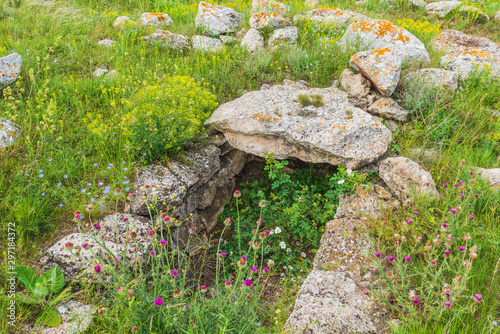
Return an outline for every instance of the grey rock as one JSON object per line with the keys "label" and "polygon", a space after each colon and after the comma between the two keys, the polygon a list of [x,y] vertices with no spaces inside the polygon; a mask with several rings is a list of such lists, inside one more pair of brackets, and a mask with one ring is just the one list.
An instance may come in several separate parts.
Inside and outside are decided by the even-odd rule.
{"label": "grey rock", "polygon": [[447,30],[435,36],[432,42],[433,47],[438,50],[450,53],[456,52],[475,51],[481,50],[490,52],[491,53],[500,56],[500,45],[487,38],[469,35],[457,30]]}
{"label": "grey rock", "polygon": [[193,49],[202,51],[207,52],[217,52],[221,51],[225,49],[223,42],[219,39],[209,37],[205,36],[193,36],[191,40],[193,48]]}
{"label": "grey rock", "polygon": [[348,25],[351,19],[351,15],[348,13],[338,8],[319,8],[295,15],[293,18],[293,23],[298,23],[305,20],[309,21],[315,24],[323,24],[341,27],[344,27]]}
{"label": "grey rock", "polygon": [[0,118],[0,149],[3,149],[14,144],[15,140],[18,138],[20,131],[20,127],[16,124],[6,119]]}
{"label": "grey rock", "polygon": [[21,70],[22,64],[22,56],[16,53],[13,53],[1,58],[0,59],[0,90],[4,89],[8,85],[14,83],[17,79]]}
{"label": "grey rock", "polygon": [[289,6],[275,0],[252,0],[252,4],[251,15],[258,12],[267,11],[276,13],[280,15],[284,15],[288,13],[290,11],[290,7]]}
{"label": "grey rock", "polygon": [[102,76],[109,72],[107,69],[103,68],[99,68],[97,69],[93,72],[93,76],[98,77]]}
{"label": "grey rock", "polygon": [[490,52],[479,49],[475,49],[471,47],[466,51],[456,51],[440,58],[440,65],[445,68],[456,73],[461,80],[465,79],[474,73],[478,74],[480,73],[489,75],[493,78],[500,78],[500,56],[497,55]]}
{"label": "grey rock", "polygon": [[249,20],[251,28],[256,29],[271,28],[269,29],[276,28],[283,28],[292,25],[292,23],[280,15],[273,12],[265,11],[261,11],[263,12],[258,12],[252,15]]}
{"label": "grey rock", "polygon": [[144,41],[155,42],[159,42],[164,47],[174,48],[180,50],[184,49],[189,48],[189,42],[187,37],[178,34],[174,34],[168,31],[158,29],[150,35],[144,37]]}
{"label": "grey rock", "polygon": [[271,34],[268,41],[268,45],[270,46],[293,45],[297,43],[298,37],[298,32],[299,28],[291,26],[293,27],[288,27],[277,29]]}
{"label": "grey rock", "polygon": [[112,40],[108,39],[103,39],[105,40],[98,41],[98,43],[97,44],[102,46],[109,47],[110,47],[116,44],[116,42]]}
{"label": "grey rock", "polygon": [[370,81],[361,74],[355,74],[349,69],[345,69],[342,73],[341,80],[341,88],[351,96],[355,98],[364,98],[369,94],[371,85]]}
{"label": "grey rock", "polygon": [[113,24],[113,27],[117,28],[132,27],[137,26],[137,23],[130,19],[129,17],[125,16],[121,16],[117,18],[116,19]]}
{"label": "grey rock", "polygon": [[499,21],[500,21],[500,11],[497,11],[494,15],[494,20]]}
{"label": "grey rock", "polygon": [[480,173],[481,177],[489,182],[489,187],[494,188],[500,188],[500,168],[486,169],[480,168],[476,168],[476,172]]}
{"label": "grey rock", "polygon": [[174,23],[172,19],[168,14],[164,13],[156,13],[144,12],[139,19],[140,24],[144,26],[151,26],[156,27],[161,26],[165,26],[167,27]]}
{"label": "grey rock", "polygon": [[[367,113],[353,106],[348,102],[347,94],[335,88],[318,88],[308,89],[304,84],[285,81],[283,85],[276,85],[267,90],[250,92],[235,100],[219,106],[205,124],[224,133],[231,147],[262,157],[271,152],[277,160],[295,157],[304,161],[316,163],[344,164],[349,168],[357,168],[375,161],[384,154],[391,139],[391,132]],[[298,96],[303,94],[320,95],[324,104],[318,107],[301,105],[298,101]]]}
{"label": "grey rock", "polygon": [[236,32],[242,21],[243,15],[230,8],[222,6],[214,5],[202,1],[199,3],[197,15],[195,19],[195,24],[197,28],[205,29],[204,30],[205,35],[213,36],[235,32]]}
{"label": "grey rock", "polygon": [[380,99],[368,107],[368,112],[372,114],[378,115],[388,119],[392,119],[403,122],[405,121],[409,114],[409,111],[402,108],[398,103],[393,100],[385,97]]}
{"label": "grey rock", "polygon": [[395,90],[398,84],[401,72],[402,60],[395,51],[394,53],[391,47],[380,49],[374,49],[367,51],[363,51],[356,54],[350,59],[350,65],[370,80],[378,91],[385,96],[390,96]]}
{"label": "grey rock", "polygon": [[426,9],[427,13],[431,14],[435,14],[442,18],[446,16],[448,14],[453,10],[457,8],[461,5],[461,1],[440,1],[438,2],[432,2],[426,5],[425,9]]}
{"label": "grey rock", "polygon": [[287,320],[284,331],[288,333],[319,333],[323,334],[334,333],[377,333],[376,328],[369,316],[369,310],[373,305],[373,301],[366,297],[351,278],[344,273],[340,272],[313,270],[302,285],[295,303],[294,311]]}
{"label": "grey rock", "polygon": [[50,327],[44,326],[41,331],[36,330],[36,333],[47,334],[77,334],[84,333],[91,324],[96,310],[96,308],[92,306],[83,304],[77,301],[70,300],[58,306],[58,310],[63,308],[65,311],[61,312],[61,325],[54,327]]}
{"label": "grey rock", "polygon": [[380,162],[379,171],[380,176],[393,194],[399,198],[405,204],[411,203],[415,195],[420,196],[424,195],[430,198],[439,199],[439,194],[436,188],[435,183],[430,173],[426,171],[416,163],[408,158],[404,157],[397,157],[393,158],[388,158]]}
{"label": "grey rock", "polygon": [[408,31],[389,22],[384,20],[367,20],[369,21],[356,22],[349,25],[344,35],[340,40],[340,44],[354,47],[358,50],[367,50],[377,48],[388,48],[399,56],[402,60],[410,63],[421,62],[429,62],[430,58],[424,44]]}
{"label": "grey rock", "polygon": [[411,86],[418,85],[422,85],[430,89],[442,89],[446,91],[454,91],[458,88],[457,75],[455,72],[450,71],[437,68],[428,68],[426,69],[420,69],[413,72],[408,73],[404,78],[406,82],[411,84]]}
{"label": "grey rock", "polygon": [[265,46],[264,45],[264,38],[260,32],[256,29],[250,29],[245,35],[241,42],[241,45],[245,47],[249,52],[257,52],[263,50],[264,50]]}

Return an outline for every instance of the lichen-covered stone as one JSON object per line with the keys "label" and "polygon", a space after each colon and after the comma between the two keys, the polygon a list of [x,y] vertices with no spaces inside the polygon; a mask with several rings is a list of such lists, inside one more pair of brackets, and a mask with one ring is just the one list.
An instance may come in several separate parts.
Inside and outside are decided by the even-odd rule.
{"label": "lichen-covered stone", "polygon": [[220,39],[204,36],[194,36],[191,40],[192,45],[193,49],[202,51],[207,52],[217,52],[221,51],[225,49],[224,44]]}
{"label": "lichen-covered stone", "polygon": [[351,58],[350,63],[351,66],[371,81],[376,89],[384,96],[390,96],[395,90],[399,81],[401,70],[402,60],[397,53],[393,52],[392,48],[378,48],[367,51],[363,51],[356,54]]}
{"label": "lichen-covered stone", "polygon": [[164,30],[158,29],[150,35],[144,37],[144,40],[150,42],[160,42],[163,47],[167,47],[181,50],[184,49],[189,48],[189,43],[188,38],[184,36],[179,34],[175,34]]}
{"label": "lichen-covered stone", "polygon": [[408,158],[404,157],[396,157],[394,158],[388,158],[382,161],[379,166],[379,172],[380,176],[393,194],[403,201],[404,205],[410,203],[415,195],[419,196],[424,195],[431,198],[439,198],[439,194],[436,188],[432,175],[416,163]]}
{"label": "lichen-covered stone", "polygon": [[55,327],[44,326],[40,331],[35,329],[35,333],[46,334],[77,334],[84,333],[88,328],[91,325],[93,317],[96,311],[96,307],[83,304],[78,301],[70,300],[56,306],[61,318],[61,324]]}
{"label": "lichen-covered stone", "polygon": [[378,100],[374,103],[368,107],[368,112],[372,114],[378,115],[388,119],[392,119],[403,122],[405,121],[409,114],[409,111],[405,109],[398,105],[399,104],[392,99],[385,97]]}
{"label": "lichen-covered stone", "polygon": [[476,170],[481,176],[481,177],[489,182],[489,187],[494,188],[500,188],[500,168],[486,169],[480,168],[476,168]]}
{"label": "lichen-covered stone", "polygon": [[17,53],[13,53],[9,55],[1,58],[0,59],[0,90],[4,89],[6,86],[11,84],[16,81],[18,77],[21,70],[22,64],[22,56]]}
{"label": "lichen-covered stone", "polygon": [[457,8],[461,5],[461,1],[456,1],[452,0],[454,1],[446,1],[432,2],[426,5],[425,9],[426,9],[427,13],[431,14],[435,14],[442,18],[446,16],[448,14],[453,10]]}
{"label": "lichen-covered stone", "polygon": [[500,45],[487,38],[469,35],[457,30],[446,30],[435,36],[432,42],[433,47],[438,50],[445,51],[449,53],[463,51],[480,50],[489,52],[500,56]]}
{"label": "lichen-covered stone", "polygon": [[280,15],[284,15],[288,13],[290,11],[290,7],[289,6],[275,0],[254,0],[252,1],[252,5],[251,14],[252,14],[263,11],[267,11],[276,13]]}
{"label": "lichen-covered stone", "polygon": [[18,137],[20,132],[20,129],[18,125],[6,119],[4,119],[0,118],[0,149],[6,148],[7,147],[13,145],[15,141]]}
{"label": "lichen-covered stone", "polygon": [[105,75],[107,72],[108,74],[108,70],[104,68],[99,68],[97,69],[93,72],[93,76],[98,77]]}
{"label": "lichen-covered stone", "polygon": [[457,75],[455,72],[437,68],[428,68],[426,69],[420,69],[413,72],[408,73],[404,78],[407,83],[411,83],[411,85],[422,85],[429,89],[442,89],[448,91],[454,91],[458,88]]}
{"label": "lichen-covered stone", "polygon": [[[272,153],[277,160],[295,157],[304,161],[316,163],[344,164],[349,168],[357,168],[375,161],[385,153],[392,136],[389,130],[367,113],[353,106],[348,102],[347,94],[333,87],[309,89],[302,84],[285,81],[284,85],[277,85],[265,90],[250,92],[235,100],[224,104],[214,111],[206,123],[224,134],[231,146],[248,153],[263,157],[268,153]],[[319,106],[302,106],[297,97],[304,94],[311,96],[319,95],[323,103]]]}
{"label": "lichen-covered stone", "polygon": [[309,275],[300,288],[293,312],[287,320],[284,331],[286,333],[311,333],[318,334],[341,333],[377,333],[377,329],[368,315],[373,303],[371,299],[365,296],[361,290],[350,277],[344,273],[331,271],[313,270]]}
{"label": "lichen-covered stone", "polygon": [[242,21],[243,15],[228,7],[213,5],[203,1],[199,3],[197,15],[195,19],[195,26],[204,30],[205,35],[213,36],[235,32],[236,32]]}
{"label": "lichen-covered stone", "polygon": [[105,40],[98,41],[98,43],[97,44],[102,46],[109,47],[110,47],[116,44],[116,42],[112,40],[108,39],[103,39]]}
{"label": "lichen-covered stone", "polygon": [[287,26],[292,25],[292,23],[280,15],[273,12],[265,11],[261,11],[263,12],[258,12],[254,14],[250,17],[250,27],[254,29],[273,28],[282,28]]}
{"label": "lichen-covered stone", "polygon": [[125,16],[121,16],[117,18],[116,18],[113,24],[113,27],[118,28],[130,27],[134,27],[137,26],[137,23],[130,19],[129,17]]}
{"label": "lichen-covered stone", "polygon": [[424,44],[408,31],[385,20],[367,20],[369,21],[356,22],[349,25],[343,37],[341,38],[340,43],[354,47],[358,50],[367,50],[377,48],[388,48],[397,55],[404,61],[411,63],[420,62],[429,62],[430,58]]}
{"label": "lichen-covered stone", "polygon": [[488,51],[470,47],[465,51],[456,51],[440,58],[440,65],[445,68],[456,73],[461,80],[466,79],[473,73],[479,74],[480,73],[488,75],[494,78],[500,78],[500,56],[499,56]]}
{"label": "lichen-covered stone", "polygon": [[256,29],[251,28],[248,32],[247,32],[241,42],[241,45],[245,47],[249,52],[257,52],[263,50],[264,50],[265,46],[264,42],[264,38],[260,32]]}
{"label": "lichen-covered stone", "polygon": [[299,28],[291,26],[292,27],[288,27],[277,29],[273,32],[269,38],[268,43],[269,46],[288,45],[293,45],[297,43],[298,37],[298,32]]}
{"label": "lichen-covered stone", "polygon": [[300,22],[306,20],[315,23],[325,24],[333,26],[343,27],[348,25],[351,19],[351,15],[345,11],[338,8],[319,8],[295,15],[293,19],[294,22]]}
{"label": "lichen-covered stone", "polygon": [[161,26],[165,26],[167,27],[174,23],[172,19],[168,14],[164,13],[154,13],[146,12],[141,15],[141,16],[139,20],[140,24],[146,26],[151,26],[156,27]]}
{"label": "lichen-covered stone", "polygon": [[366,97],[370,91],[371,82],[360,73],[355,74],[349,69],[344,69],[341,76],[341,88],[351,96],[358,99]]}

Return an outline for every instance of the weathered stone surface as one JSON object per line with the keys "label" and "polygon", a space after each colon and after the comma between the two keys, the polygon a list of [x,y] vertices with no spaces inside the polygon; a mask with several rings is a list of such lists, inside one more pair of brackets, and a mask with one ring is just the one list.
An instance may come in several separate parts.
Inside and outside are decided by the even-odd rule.
{"label": "weathered stone surface", "polygon": [[423,61],[424,62],[429,62],[430,58],[424,44],[408,31],[389,22],[384,20],[370,20],[366,21],[351,23],[339,43],[349,45],[359,50],[367,50],[375,48],[388,48],[397,55],[404,61],[411,63]]}
{"label": "weathered stone surface", "polygon": [[11,84],[16,81],[18,77],[21,70],[22,64],[22,56],[16,53],[9,54],[10,55],[0,58],[0,90],[4,89],[7,85]]}
{"label": "weathered stone surface", "polygon": [[96,308],[92,306],[83,304],[77,301],[70,300],[62,304],[58,304],[56,308],[61,316],[61,323],[59,326],[53,327],[44,326],[41,331],[36,330],[36,333],[47,334],[77,334],[84,333],[91,324],[94,315],[96,311]]}
{"label": "weathered stone surface", "polygon": [[140,24],[146,26],[151,26],[155,27],[160,26],[165,26],[167,27],[174,23],[173,22],[173,21],[169,15],[165,13],[154,13],[146,12],[141,15],[141,16],[139,20]]}
{"label": "weathered stone surface", "polygon": [[455,72],[450,71],[437,68],[429,68],[425,69],[420,69],[413,72],[408,73],[404,78],[407,83],[411,83],[411,85],[423,85],[430,89],[443,89],[447,91],[454,91],[458,88],[457,75]]}
{"label": "weathered stone surface", "polygon": [[378,91],[385,96],[390,96],[395,90],[399,81],[401,70],[402,60],[397,53],[393,52],[392,48],[380,48],[367,51],[363,51],[356,54],[350,59],[350,65],[370,80]]}
{"label": "weathered stone surface", "polygon": [[182,49],[189,48],[189,42],[187,37],[178,34],[174,34],[168,31],[159,29],[150,35],[144,37],[144,41],[155,42],[159,42],[162,46],[167,47],[173,48],[181,50]]}
{"label": "weathered stone surface", "polygon": [[487,38],[469,35],[457,30],[447,30],[434,37],[432,43],[434,48],[443,51],[449,52],[449,53],[462,51],[469,51],[480,50],[489,52],[500,56],[500,45]]}
{"label": "weathered stone surface", "polygon": [[476,19],[480,21],[488,21],[489,19],[488,15],[487,15],[480,9],[476,7],[472,6],[464,6],[460,7],[459,12],[463,14]]}
{"label": "weathered stone surface", "polygon": [[457,8],[461,5],[461,1],[457,1],[453,0],[454,1],[446,1],[432,2],[426,5],[425,8],[428,14],[435,14],[442,18],[446,16],[448,14],[453,10]]}
{"label": "weathered stone surface", "polygon": [[319,23],[343,27],[348,25],[351,19],[351,15],[344,11],[338,8],[319,8],[321,9],[316,9],[295,15],[293,18],[293,22],[299,22],[305,20],[307,20],[315,23]]}
{"label": "weathered stone surface", "polygon": [[231,36],[226,35],[222,35],[221,34],[220,39],[224,44],[231,44],[236,42],[237,40],[236,38]]}
{"label": "weathered stone surface", "polygon": [[[250,92],[231,102],[221,105],[205,123],[224,133],[230,145],[245,152],[263,157],[270,152],[278,159],[293,157],[309,162],[317,163],[344,164],[349,168],[357,168],[375,161],[386,152],[387,146],[391,139],[391,132],[367,113],[353,106],[348,102],[347,94],[333,87],[308,89],[302,84],[285,81],[283,86],[277,85],[265,90]],[[297,97],[302,94],[322,96],[323,106],[302,106]]]}
{"label": "weathered stone surface", "polygon": [[354,281],[344,273],[331,271],[313,270],[302,285],[295,303],[295,309],[287,321],[284,331],[286,333],[319,333],[323,334],[334,333],[377,333],[376,328],[368,315],[368,310],[372,307],[373,301],[366,297]]}
{"label": "weathered stone surface", "polygon": [[276,13],[280,15],[284,15],[290,11],[290,7],[289,6],[277,1],[273,0],[253,0],[252,5],[251,14],[257,13],[258,12],[267,11]]}
{"label": "weathered stone surface", "polygon": [[489,187],[496,188],[500,188],[500,168],[486,169],[480,168],[476,168],[479,174],[480,172],[482,177],[482,178],[488,181],[489,181]]}
{"label": "weathered stone surface", "polygon": [[98,41],[98,45],[104,46],[106,47],[110,47],[116,44],[116,42],[112,40],[108,39],[103,39],[105,40]]}
{"label": "weathered stone surface", "polygon": [[230,8],[222,6],[214,5],[201,1],[198,7],[198,12],[195,21],[196,27],[204,29],[205,35],[213,36],[235,32],[236,32],[242,21],[243,15]]}
{"label": "weathered stone surface", "polygon": [[445,68],[456,73],[460,79],[464,79],[468,77],[473,73],[478,73],[485,72],[495,78],[500,78],[500,56],[497,55],[490,52],[475,48],[470,47],[467,51],[457,51],[440,58],[440,65]]}
{"label": "weathered stone surface", "polygon": [[261,11],[263,12],[258,12],[254,14],[250,17],[250,27],[255,29],[270,28],[282,28],[291,25],[292,23],[281,16],[273,12],[265,11]]}
{"label": "weathered stone surface", "polygon": [[193,49],[202,51],[207,52],[217,52],[221,51],[225,49],[223,42],[219,39],[209,37],[205,36],[194,36],[191,40],[193,48]]}
{"label": "weathered stone surface", "polygon": [[107,72],[108,74],[108,70],[104,68],[99,68],[97,69],[93,72],[93,76],[98,77],[105,75]]}
{"label": "weathered stone surface", "polygon": [[308,7],[314,8],[315,7],[320,5],[319,0],[306,0],[304,4]]}
{"label": "weathered stone surface", "polygon": [[378,115],[388,119],[392,119],[403,122],[405,121],[409,114],[409,111],[402,108],[398,103],[393,100],[385,97],[378,100],[374,103],[368,107],[368,112],[372,114]]}
{"label": "weathered stone surface", "polygon": [[494,20],[499,21],[500,21],[500,11],[499,11],[495,13],[494,16]]}
{"label": "weathered stone surface", "polygon": [[393,158],[388,158],[380,162],[379,171],[380,176],[393,194],[403,201],[404,205],[412,201],[414,195],[425,195],[431,198],[439,198],[439,194],[436,188],[435,183],[430,173],[426,171],[416,163],[408,158],[404,157],[397,157]]}
{"label": "weathered stone surface", "polygon": [[130,19],[129,17],[125,16],[121,16],[117,18],[116,19],[113,24],[113,27],[118,28],[128,27],[132,27],[137,26],[137,23]]}
{"label": "weathered stone surface", "polygon": [[2,149],[12,145],[18,137],[19,135],[20,129],[18,125],[6,119],[0,118],[0,149]]}
{"label": "weathered stone surface", "polygon": [[341,80],[341,88],[351,96],[355,98],[363,98],[367,96],[370,92],[371,82],[360,73],[355,74],[349,69],[345,69],[342,73]]}
{"label": "weathered stone surface", "polygon": [[256,29],[249,29],[249,30],[245,35],[241,42],[241,45],[245,47],[249,52],[257,52],[263,50],[264,50],[265,46],[264,42],[264,38],[260,32]]}
{"label": "weathered stone surface", "polygon": [[269,46],[286,45],[293,45],[297,43],[298,37],[298,32],[299,28],[291,26],[292,27],[288,27],[277,29],[273,32],[269,38],[268,43]]}

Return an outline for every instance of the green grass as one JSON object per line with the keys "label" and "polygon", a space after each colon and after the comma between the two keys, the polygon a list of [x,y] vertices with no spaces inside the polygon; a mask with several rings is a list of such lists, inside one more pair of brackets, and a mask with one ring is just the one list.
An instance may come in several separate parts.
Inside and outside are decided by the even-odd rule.
{"label": "green grass", "polygon": [[[110,125],[128,111],[136,93],[146,85],[155,85],[167,76],[189,76],[224,103],[240,96],[246,91],[257,90],[262,83],[279,84],[285,79],[306,81],[313,87],[329,87],[348,66],[353,52],[335,44],[345,30],[302,23],[297,48],[280,48],[264,54],[251,55],[238,45],[228,46],[226,52],[214,55],[192,51],[180,52],[146,44],[139,38],[152,32],[149,28],[117,30],[111,27],[115,17],[126,14],[136,20],[144,11],[160,11],[168,13],[175,22],[170,31],[191,36],[200,32],[195,29],[194,22],[198,2],[187,0],[77,0],[44,2],[11,0],[0,3],[0,56],[5,56],[13,50],[23,55],[23,68],[19,80],[4,90],[0,103],[0,115],[20,125],[22,136],[10,150],[0,151],[0,223],[3,228],[9,222],[17,222],[17,249],[19,260],[31,264],[41,256],[43,249],[66,231],[77,228],[71,220],[74,210],[82,210],[87,202],[93,202],[97,212],[92,219],[114,212],[115,205],[110,203],[110,194],[117,188],[133,187],[134,170],[151,161],[166,157],[150,155],[140,159],[124,134]],[[411,111],[411,118],[394,136],[392,145],[408,157],[416,146],[439,150],[439,156],[434,161],[422,160],[423,166],[432,173],[437,183],[455,176],[454,167],[464,158],[469,166],[494,167],[499,165],[500,122],[489,111],[500,109],[500,83],[496,81],[475,77],[460,83],[460,89],[451,96],[438,96],[432,92],[401,91],[393,96]],[[454,29],[500,41],[497,21],[473,22],[465,16],[452,14],[444,19],[429,16],[426,12],[400,3],[384,4],[371,0],[357,7],[352,0],[337,2],[326,0],[321,5],[350,9],[374,18],[383,18],[396,23],[400,20],[429,21],[440,30]],[[399,333],[458,331],[468,333],[495,332],[490,322],[498,318],[498,289],[488,292],[480,312],[436,321],[411,316]],[[484,225],[479,269],[470,281],[470,288],[485,289],[491,282],[500,251],[498,239],[499,229],[496,212],[483,212]],[[437,31],[414,24],[406,27],[427,45]],[[94,78],[92,72],[100,66],[119,71],[120,75],[114,80]],[[236,1],[226,5],[246,14],[243,27],[248,28],[248,15],[252,1]],[[486,2],[482,7],[491,18],[500,8],[499,2]],[[284,1],[292,6],[291,15],[307,10],[302,1]],[[431,62],[425,67],[438,67],[441,53],[430,50]],[[108,49],[97,45],[97,41],[105,38],[117,41],[116,45]],[[21,319],[29,319],[35,310],[23,307],[17,311]],[[102,127],[94,132],[87,125],[95,120],[101,120]],[[286,319],[284,306],[274,330],[280,328]],[[0,308],[0,329],[4,330],[6,325]],[[320,36],[332,39],[325,45],[319,41]],[[441,201],[435,205],[443,211],[447,206]],[[6,244],[6,235],[2,234],[0,244]],[[6,282],[2,273],[0,282]]]}

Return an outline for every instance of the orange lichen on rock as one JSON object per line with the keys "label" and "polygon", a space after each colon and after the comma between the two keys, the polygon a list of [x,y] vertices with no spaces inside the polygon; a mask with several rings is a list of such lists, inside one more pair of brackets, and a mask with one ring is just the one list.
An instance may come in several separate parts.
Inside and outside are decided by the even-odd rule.
{"label": "orange lichen on rock", "polygon": [[385,20],[374,20],[368,21],[357,22],[353,24],[353,30],[359,30],[364,32],[373,31],[377,36],[382,37],[388,35],[392,35],[398,41],[405,43],[409,42],[410,37],[404,35],[404,29],[400,27],[396,26],[390,22]]}

